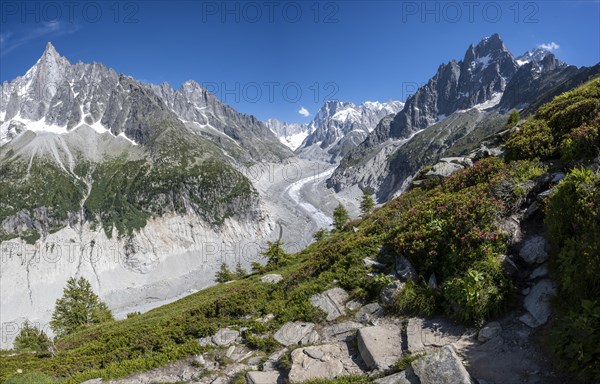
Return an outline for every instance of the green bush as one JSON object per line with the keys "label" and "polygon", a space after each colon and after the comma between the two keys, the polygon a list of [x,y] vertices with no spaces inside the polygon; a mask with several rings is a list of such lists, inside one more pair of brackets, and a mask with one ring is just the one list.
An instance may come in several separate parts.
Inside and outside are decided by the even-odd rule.
{"label": "green bush", "polygon": [[463,274],[447,281],[443,286],[443,295],[445,300],[446,312],[451,316],[461,321],[483,325],[485,320],[500,313],[504,308],[512,288],[511,281],[506,277],[498,260],[492,257],[477,263]]}
{"label": "green bush", "polygon": [[393,311],[401,315],[424,316],[431,316],[436,312],[437,304],[437,292],[426,284],[419,284],[412,281],[409,281],[398,295],[393,306]]}
{"label": "green bush", "polygon": [[551,260],[557,273],[555,277],[559,285],[559,291],[565,295],[573,295],[584,298],[596,298],[600,296],[600,239],[600,175],[588,169],[575,169],[559,184],[551,195],[547,204],[545,222],[547,226],[550,239],[556,251],[556,256]]}
{"label": "green bush", "polygon": [[557,324],[552,330],[551,334],[553,349],[564,367],[583,379],[600,380],[600,281],[598,277],[600,273],[600,174],[587,169],[575,169],[558,185],[550,196],[547,204],[545,221],[554,252],[551,262],[553,277],[558,284],[556,305],[557,314]]}
{"label": "green bush", "polygon": [[43,353],[47,353],[51,344],[51,341],[44,331],[34,326],[27,321],[26,320],[23,324],[21,329],[14,342],[14,349],[17,351]]}
{"label": "green bush", "polygon": [[555,154],[556,146],[552,130],[545,120],[533,119],[522,124],[519,130],[508,139],[506,143],[507,156],[511,159],[528,159],[537,158],[546,159],[551,157]]}
{"label": "green bush", "polygon": [[577,374],[581,379],[588,380],[600,380],[600,305],[598,301],[584,300],[578,305],[573,305],[573,309],[571,309],[559,317],[557,323],[552,332],[552,347],[555,353],[559,358],[560,364],[567,370]]}
{"label": "green bush", "polygon": [[600,120],[596,120],[591,124],[585,124],[575,129],[567,135],[560,145],[560,150],[562,154],[562,160],[568,163],[575,163],[582,160],[590,159],[596,156],[600,153]]}

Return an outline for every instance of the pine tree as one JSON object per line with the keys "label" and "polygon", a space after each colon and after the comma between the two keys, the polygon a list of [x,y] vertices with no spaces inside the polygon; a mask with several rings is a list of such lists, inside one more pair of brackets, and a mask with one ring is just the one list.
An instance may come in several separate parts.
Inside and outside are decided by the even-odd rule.
{"label": "pine tree", "polygon": [[334,218],[333,224],[336,230],[341,231],[349,219],[349,215],[347,210],[346,209],[340,202],[339,204],[335,209],[333,212],[333,220]]}
{"label": "pine tree", "polygon": [[265,257],[268,259],[267,265],[271,267],[279,266],[279,265],[287,260],[288,255],[282,247],[283,243],[281,240],[278,240],[274,242],[269,241],[267,244],[267,249],[261,253]]}
{"label": "pine tree", "polygon": [[63,296],[57,300],[50,324],[51,328],[57,336],[62,336],[73,332],[82,327],[107,321],[113,320],[112,314],[105,303],[94,293],[91,284],[85,278],[81,277],[77,280],[74,278],[69,278],[66,287],[63,291]]}
{"label": "pine tree", "polygon": [[360,206],[361,212],[363,216],[363,217],[367,215],[371,212],[375,205],[375,202],[373,198],[373,193],[371,189],[370,188],[366,188],[363,190],[363,194]]}
{"label": "pine tree", "polygon": [[510,114],[509,118],[506,125],[507,128],[511,128],[515,126],[516,124],[520,119],[520,115],[518,111],[513,109]]}
{"label": "pine tree", "polygon": [[248,274],[248,272],[244,269],[239,261],[238,261],[236,265],[236,267],[235,274],[237,278],[243,278],[247,276]]}
{"label": "pine tree", "polygon": [[14,342],[14,350],[19,351],[28,352],[45,353],[49,351],[51,344],[50,339],[44,331],[34,326],[26,320],[21,329]]}
{"label": "pine tree", "polygon": [[326,229],[324,228],[320,228],[320,229],[316,231],[313,235],[313,238],[317,241],[319,241],[326,237],[328,233]]}
{"label": "pine tree", "polygon": [[220,283],[222,283],[233,280],[233,274],[226,263],[224,262],[220,265],[220,269],[216,274],[215,280]]}

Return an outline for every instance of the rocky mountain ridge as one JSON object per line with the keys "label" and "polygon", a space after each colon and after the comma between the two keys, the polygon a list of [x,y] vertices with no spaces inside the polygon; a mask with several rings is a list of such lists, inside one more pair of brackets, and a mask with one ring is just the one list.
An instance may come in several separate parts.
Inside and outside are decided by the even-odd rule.
{"label": "rocky mountain ridge", "polygon": [[[404,108],[391,119],[382,120],[363,142],[345,155],[327,183],[328,187],[340,191],[347,188],[372,188],[382,202],[401,192],[409,178],[421,167],[427,164],[426,155],[433,151],[442,152],[451,147],[460,136],[452,134],[453,140],[435,139],[433,134],[429,135],[431,141],[416,152],[404,148],[405,144],[415,140],[434,126],[443,131],[444,120],[456,113],[455,119],[485,123],[487,135],[503,127],[490,128],[488,123],[494,120],[497,113],[505,113],[514,108],[525,108],[543,95],[545,101],[565,90],[558,85],[571,78],[580,77],[580,82],[571,84],[575,86],[590,78],[598,69],[578,69],[557,60],[551,52],[539,49],[527,53],[515,60],[498,35],[494,34],[475,45],[470,45],[461,61],[457,62],[453,60],[440,66],[432,78],[407,99]],[[460,135],[479,131],[476,123]],[[444,129],[465,129],[455,124]],[[478,114],[472,119],[465,114]]]}

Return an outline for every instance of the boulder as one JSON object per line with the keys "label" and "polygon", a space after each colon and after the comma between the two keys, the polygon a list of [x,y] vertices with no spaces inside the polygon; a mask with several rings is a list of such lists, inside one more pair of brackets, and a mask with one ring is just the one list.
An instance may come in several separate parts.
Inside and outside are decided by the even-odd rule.
{"label": "boulder", "polygon": [[281,359],[286,352],[287,354],[288,348],[284,348],[271,354],[263,364],[262,369],[264,371],[272,371],[277,370],[278,367]]}
{"label": "boulder", "polygon": [[240,336],[240,332],[236,330],[228,328],[224,328],[219,330],[212,336],[211,340],[215,345],[220,346],[228,346],[235,342],[238,337]]}
{"label": "boulder", "polygon": [[418,279],[417,273],[413,266],[407,258],[403,256],[396,257],[395,267],[395,271],[401,281],[414,281]]}
{"label": "boulder", "polygon": [[212,337],[210,336],[206,337],[205,337],[197,339],[198,344],[203,347],[210,346],[215,346],[215,345],[212,341]]}
{"label": "boulder", "polygon": [[529,279],[532,280],[537,279],[535,278],[543,277],[548,275],[548,270],[546,265],[542,265],[538,267],[530,274]]}
{"label": "boulder", "polygon": [[546,249],[546,239],[542,236],[536,235],[526,240],[523,245],[518,255],[528,264],[540,264],[545,262],[548,258],[548,253]]}
{"label": "boulder", "polygon": [[409,352],[416,353],[435,347],[440,347],[449,344],[454,344],[458,345],[463,341],[467,342],[471,336],[470,331],[465,327],[461,325],[451,323],[441,319],[433,319],[411,318],[408,322],[406,330],[407,338],[407,347]]}
{"label": "boulder", "polygon": [[326,321],[332,321],[345,314],[345,303],[348,301],[349,295],[346,291],[341,288],[332,288],[322,293],[314,295],[310,298],[311,303],[316,307],[321,309],[327,313]]}
{"label": "boulder", "polygon": [[385,310],[377,303],[371,303],[366,305],[359,309],[355,315],[355,320],[361,323],[365,323],[372,324],[378,319],[383,318]]}
{"label": "boulder", "polygon": [[323,336],[325,340],[332,341],[343,341],[351,339],[355,336],[357,330],[363,327],[363,325],[359,323],[351,321],[325,326],[322,331]]}
{"label": "boulder", "polygon": [[399,281],[393,281],[382,288],[380,294],[380,299],[382,303],[386,306],[392,305],[400,293],[404,288],[405,284]]}
{"label": "boulder", "polygon": [[424,356],[411,363],[412,368],[414,372],[419,379],[421,384],[473,384],[474,382],[460,360],[453,347],[448,345],[433,353]]}
{"label": "boulder", "polygon": [[401,331],[399,327],[391,324],[389,325],[366,327],[359,330],[357,338],[359,351],[361,356],[369,369],[386,370],[390,369],[402,356],[402,348]]}
{"label": "boulder", "polygon": [[432,168],[424,175],[427,177],[435,177],[437,176],[445,178],[458,171],[464,168],[465,166],[452,162],[441,161],[432,166]]}
{"label": "boulder", "polygon": [[274,335],[275,340],[285,346],[288,346],[302,344],[313,344],[319,341],[318,333],[314,329],[314,323],[302,322],[288,322],[281,327]]}
{"label": "boulder", "polygon": [[279,282],[283,279],[282,275],[278,274],[269,274],[265,275],[260,278],[261,282],[271,284],[275,284]]}
{"label": "boulder", "polygon": [[420,384],[419,380],[414,373],[411,367],[410,367],[403,371],[387,376],[374,380],[375,383],[380,384]]}
{"label": "boulder", "polygon": [[248,384],[274,384],[283,383],[283,379],[280,376],[279,372],[275,371],[266,371],[268,372],[260,371],[252,371],[246,373],[246,379]]}
{"label": "boulder", "polygon": [[496,322],[490,322],[481,329],[478,334],[478,340],[481,342],[485,342],[498,336],[501,334],[502,330],[500,323]]}
{"label": "boulder", "polygon": [[527,313],[519,318],[524,323],[533,328],[537,327],[546,323],[551,313],[550,304],[550,298],[555,294],[555,287],[551,280],[545,279],[540,281],[531,288],[524,300],[524,306],[527,311]]}
{"label": "boulder", "polygon": [[353,311],[357,310],[363,306],[364,302],[363,302],[359,300],[352,300],[348,302],[347,302],[345,306],[348,310]]}
{"label": "boulder", "polygon": [[81,383],[83,384],[102,384],[103,382],[102,378],[98,378],[94,379],[91,379],[84,382]]}
{"label": "boulder", "polygon": [[293,351],[291,355],[292,359],[292,366],[290,371],[288,377],[290,383],[298,383],[316,379],[332,379],[338,377],[347,375],[358,374],[362,372],[360,368],[355,362],[356,356],[353,357],[346,343],[335,343],[309,347],[299,348]]}

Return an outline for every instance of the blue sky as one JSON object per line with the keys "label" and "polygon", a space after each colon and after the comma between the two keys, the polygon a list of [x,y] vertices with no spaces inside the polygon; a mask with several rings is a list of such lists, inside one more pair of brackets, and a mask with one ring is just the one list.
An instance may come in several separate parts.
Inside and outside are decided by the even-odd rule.
{"label": "blue sky", "polygon": [[408,94],[434,74],[439,65],[452,59],[461,60],[469,44],[497,31],[511,52],[517,55],[540,44],[554,44],[556,57],[573,65],[590,66],[600,62],[600,1],[502,1],[498,2],[428,1],[259,1],[255,2],[219,1],[133,1],[17,2],[2,0],[0,4],[0,81],[10,80],[25,73],[41,55],[47,41],[52,41],[58,51],[72,62],[99,62],[140,80],[155,83],[168,82],[176,88],[189,79],[196,80],[236,109],[263,119],[274,117],[287,121],[308,122],[326,98],[357,102],[396,99],[404,100]]}

